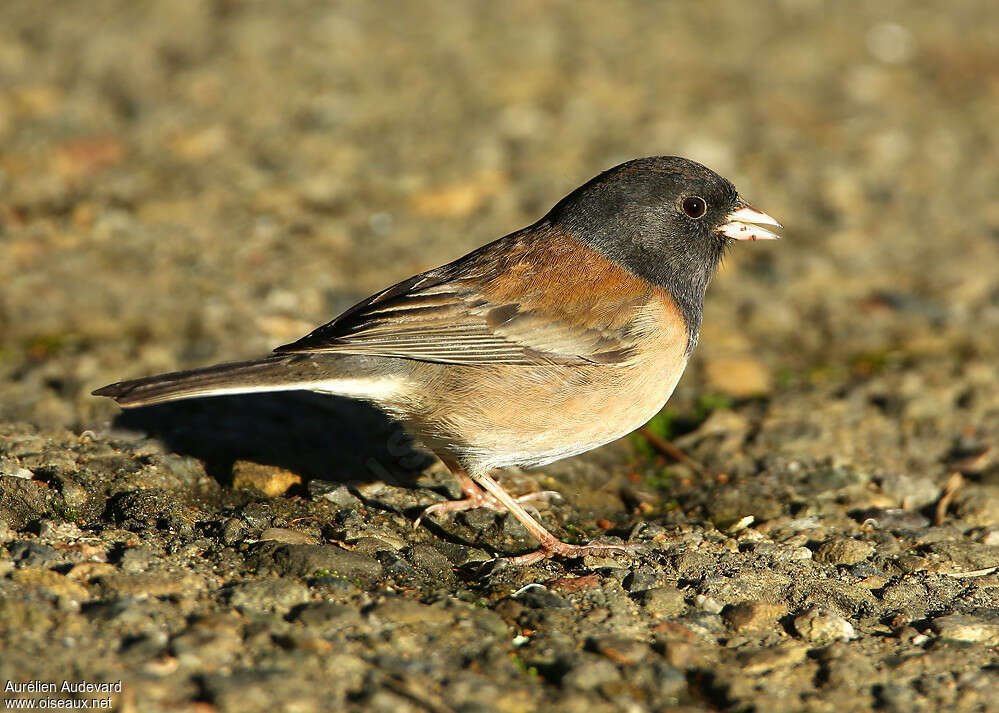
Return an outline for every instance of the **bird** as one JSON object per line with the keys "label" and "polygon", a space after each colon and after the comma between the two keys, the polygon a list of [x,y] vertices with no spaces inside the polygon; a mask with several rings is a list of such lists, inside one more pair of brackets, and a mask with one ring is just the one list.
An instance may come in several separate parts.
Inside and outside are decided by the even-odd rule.
{"label": "bird", "polygon": [[731,182],[699,163],[676,155],[633,159],[606,170],[569,193],[536,222],[485,245],[445,265],[417,274],[366,298],[303,337],[258,360],[227,363],[111,384],[93,392],[128,408],[196,397],[290,390],[305,390],[367,401],[398,420],[457,476],[464,498],[430,506],[421,517],[480,507],[509,511],[540,544],[537,550],[506,558],[514,564],[529,564],[551,557],[573,558],[633,551],[629,545],[601,543],[569,544],[552,534],[523,507],[538,493],[514,499],[492,476],[493,471],[513,467],[538,467],[603,446],[643,425],[666,405],[698,342],[706,289],[728,246],[736,241],[775,240],[780,223],[742,199]]}

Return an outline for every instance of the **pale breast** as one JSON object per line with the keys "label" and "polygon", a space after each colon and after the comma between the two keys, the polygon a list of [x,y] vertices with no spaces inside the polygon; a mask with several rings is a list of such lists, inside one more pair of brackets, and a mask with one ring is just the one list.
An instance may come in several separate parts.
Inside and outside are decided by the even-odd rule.
{"label": "pale breast", "polygon": [[433,450],[456,460],[471,472],[514,466],[537,466],[584,452],[621,437],[645,423],[663,407],[673,391],[687,363],[687,333],[671,300],[656,297],[638,311],[632,327],[641,333],[642,349],[624,364],[575,366],[548,365],[544,366],[435,367],[434,400],[407,414],[410,427]]}

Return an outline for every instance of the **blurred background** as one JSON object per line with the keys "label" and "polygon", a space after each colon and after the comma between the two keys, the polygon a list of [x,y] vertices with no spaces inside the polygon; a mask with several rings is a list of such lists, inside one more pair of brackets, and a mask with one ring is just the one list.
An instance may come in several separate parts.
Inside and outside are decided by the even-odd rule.
{"label": "blurred background", "polygon": [[990,2],[907,3],[737,2],[415,2],[399,3],[97,0],[83,3],[14,0],[0,6],[0,419],[79,429],[116,413],[113,404],[87,395],[107,381],[259,354],[299,336],[371,292],[534,221],[565,193],[603,169],[636,156],[677,153],[698,160],[733,180],[744,196],[788,226],[780,244],[736,245],[709,295],[702,346],[677,395],[680,400],[706,390],[743,397],[828,379],[848,379],[894,363],[925,364],[939,376],[995,355],[999,313],[999,13]]}

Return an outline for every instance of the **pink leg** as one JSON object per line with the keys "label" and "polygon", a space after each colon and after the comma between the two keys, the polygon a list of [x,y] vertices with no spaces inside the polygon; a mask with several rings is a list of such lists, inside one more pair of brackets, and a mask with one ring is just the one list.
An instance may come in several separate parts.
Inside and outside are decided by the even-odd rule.
{"label": "pink leg", "polygon": [[[423,518],[432,515],[456,512],[479,508],[485,508],[500,512],[506,512],[508,508],[474,482],[469,476],[462,471],[455,469],[454,474],[458,477],[461,490],[465,497],[459,500],[446,501],[429,506],[420,515],[414,523],[414,527],[418,527]],[[528,504],[536,502],[546,502],[552,499],[560,499],[561,495],[554,491],[538,491],[514,498],[517,503]]]}
{"label": "pink leg", "polygon": [[[606,555],[618,553],[630,554],[635,550],[630,546],[606,544],[572,545],[561,541],[530,515],[517,500],[511,496],[490,475],[480,474],[474,482],[463,470],[453,466],[448,466],[459,478],[467,500],[453,501],[460,505],[472,498],[489,498],[500,504],[523,524],[530,534],[540,542],[541,548],[531,553],[504,559],[514,564],[528,565],[553,556],[576,558],[588,555]],[[457,507],[453,509],[467,509],[464,507]]]}

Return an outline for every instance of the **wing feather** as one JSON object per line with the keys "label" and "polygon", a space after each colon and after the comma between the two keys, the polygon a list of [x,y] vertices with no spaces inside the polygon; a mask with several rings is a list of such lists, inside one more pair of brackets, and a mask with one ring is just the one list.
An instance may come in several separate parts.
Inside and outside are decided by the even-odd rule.
{"label": "wing feather", "polygon": [[[648,286],[595,253],[579,255],[588,249],[562,236],[523,231],[481,248],[451,264],[423,273],[375,294],[298,341],[278,348],[277,352],[327,352],[364,354],[458,364],[563,364],[576,365],[623,362],[633,354],[636,336],[632,328],[636,312],[652,298]],[[607,291],[607,271],[625,287]],[[600,289],[600,299],[593,299],[592,289]]]}

